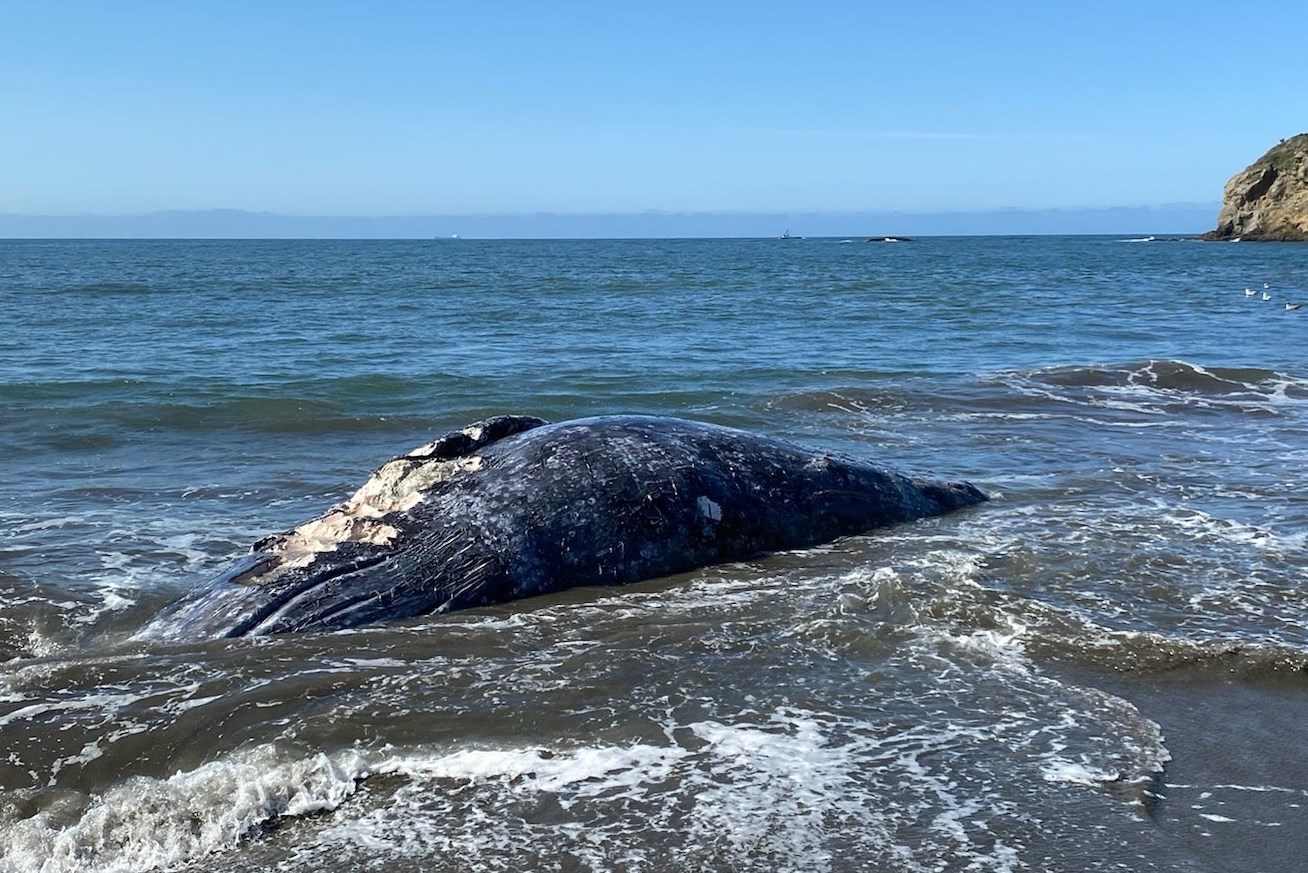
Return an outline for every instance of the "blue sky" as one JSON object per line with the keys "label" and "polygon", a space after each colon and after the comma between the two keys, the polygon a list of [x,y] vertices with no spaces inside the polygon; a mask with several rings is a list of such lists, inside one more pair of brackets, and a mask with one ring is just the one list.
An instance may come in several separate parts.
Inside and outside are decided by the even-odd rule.
{"label": "blue sky", "polygon": [[1224,4],[1152,2],[1078,4],[979,2],[522,3],[147,2],[0,2],[1,213],[73,214],[228,208],[306,215],[365,215],[691,211],[965,211],[1132,206],[1217,201],[1226,179],[1283,137],[1308,129],[1299,67],[1308,9],[1302,2],[1264,2],[1244,13]]}

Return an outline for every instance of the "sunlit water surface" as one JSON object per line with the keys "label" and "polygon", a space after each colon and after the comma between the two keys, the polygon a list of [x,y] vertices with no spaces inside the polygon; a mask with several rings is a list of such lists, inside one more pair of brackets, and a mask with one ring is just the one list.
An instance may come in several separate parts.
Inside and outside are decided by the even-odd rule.
{"label": "sunlit water surface", "polygon": [[[1283,305],[1307,297],[1308,248],[1102,238],[944,238],[875,245],[861,240],[270,242],[0,241],[0,739],[0,870],[539,870],[582,871],[1293,870],[1308,851],[1307,502],[1302,488],[1308,453],[1308,316]],[[221,572],[261,536],[305,521],[348,494],[385,459],[476,419],[509,411],[559,419],[614,411],[669,414],[743,427],[910,470],[971,479],[996,498],[982,507],[822,546],[617,589],[585,589],[490,609],[349,631],[165,647],[127,640],[164,603]]]}

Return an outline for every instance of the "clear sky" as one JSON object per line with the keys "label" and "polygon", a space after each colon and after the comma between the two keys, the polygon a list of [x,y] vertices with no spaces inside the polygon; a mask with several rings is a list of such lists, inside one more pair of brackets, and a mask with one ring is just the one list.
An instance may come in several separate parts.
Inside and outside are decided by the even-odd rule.
{"label": "clear sky", "polygon": [[1132,206],[1217,201],[1224,181],[1281,138],[1308,129],[1302,70],[1308,3],[1270,0],[1246,7],[1204,2],[726,2],[312,2],[0,1],[0,212],[56,214],[231,208],[306,215],[395,215],[437,213],[858,210],[915,212]]}

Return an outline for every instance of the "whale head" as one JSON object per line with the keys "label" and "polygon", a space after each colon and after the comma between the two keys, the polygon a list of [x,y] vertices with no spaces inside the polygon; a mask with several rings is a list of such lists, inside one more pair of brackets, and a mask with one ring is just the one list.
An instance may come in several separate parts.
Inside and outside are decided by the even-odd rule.
{"label": "whale head", "polygon": [[[247,556],[208,585],[188,593],[158,614],[133,638],[168,641],[223,638],[291,631],[330,630],[362,624],[378,619],[398,619],[442,609],[442,603],[433,601],[430,579],[407,572],[405,531],[431,523],[414,517],[433,490],[455,478],[476,473],[483,465],[477,449],[546,423],[529,416],[502,416],[482,421],[417,448],[384,464],[348,499],[300,527],[259,540]],[[424,566],[444,566],[444,574],[460,582],[449,589],[453,594],[484,581],[491,567],[459,560],[457,520],[451,520],[449,537],[424,540]],[[445,544],[451,552],[446,562],[434,560]]]}

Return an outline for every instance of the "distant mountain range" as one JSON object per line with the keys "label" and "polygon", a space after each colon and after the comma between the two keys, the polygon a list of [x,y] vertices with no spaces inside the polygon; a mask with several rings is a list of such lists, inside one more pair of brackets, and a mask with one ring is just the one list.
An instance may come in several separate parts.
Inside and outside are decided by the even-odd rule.
{"label": "distant mountain range", "polygon": [[0,238],[451,238],[610,238],[773,237],[788,231],[797,237],[856,237],[901,235],[1158,234],[1197,234],[1211,227],[1220,207],[1219,202],[1140,207],[936,213],[882,212],[673,213],[587,214],[549,213],[489,215],[430,215],[355,217],[301,216],[237,210],[164,211],[133,215],[36,215],[0,214]]}

